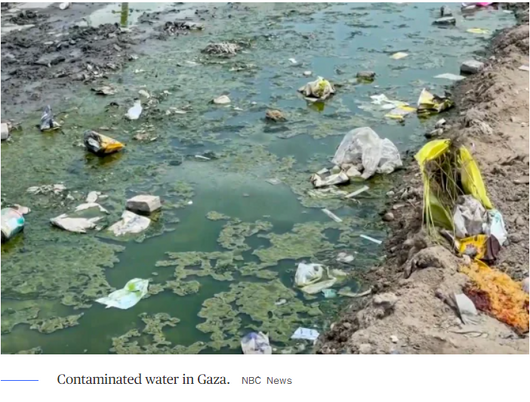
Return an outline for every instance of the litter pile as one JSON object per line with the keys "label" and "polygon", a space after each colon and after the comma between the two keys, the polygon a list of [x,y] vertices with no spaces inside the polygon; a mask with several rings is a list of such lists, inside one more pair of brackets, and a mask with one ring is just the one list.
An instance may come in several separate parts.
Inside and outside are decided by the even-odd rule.
{"label": "litter pile", "polygon": [[364,127],[352,130],[346,134],[336,151],[332,161],[335,166],[331,171],[324,169],[312,175],[311,181],[315,188],[349,183],[350,178],[357,178],[368,179],[376,173],[385,174],[390,174],[397,168],[402,166],[402,163],[399,152],[395,145],[388,139],[381,139],[375,131],[368,127]]}
{"label": "litter pile", "polygon": [[494,264],[502,246],[506,243],[508,237],[501,213],[495,209],[489,198],[478,166],[468,149],[454,140],[445,139],[429,141],[417,154],[416,158],[421,170],[424,189],[423,200],[423,219],[429,233],[434,239],[438,236],[436,228],[441,228],[440,234],[448,240],[456,253],[468,259],[469,263],[461,265],[461,271],[469,276],[472,284],[466,288],[466,293],[479,309],[489,314],[523,332],[528,332],[528,295],[524,291],[522,285],[512,280],[509,276],[489,267],[486,263]]}
{"label": "litter pile", "polygon": [[206,48],[202,50],[202,52],[211,55],[215,55],[225,57],[231,57],[236,55],[241,50],[241,46],[235,43],[223,42],[219,43],[213,43],[209,44]]}
{"label": "litter pile", "polygon": [[315,81],[310,82],[305,85],[297,90],[304,95],[305,99],[312,102],[325,100],[335,94],[335,89],[333,85],[327,80],[319,76]]}

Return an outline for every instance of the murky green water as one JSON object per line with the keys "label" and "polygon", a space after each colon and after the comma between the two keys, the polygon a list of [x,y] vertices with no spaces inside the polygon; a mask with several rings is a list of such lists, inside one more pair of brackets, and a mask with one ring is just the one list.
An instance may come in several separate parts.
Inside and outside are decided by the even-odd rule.
{"label": "murky green water", "polygon": [[[359,197],[360,203],[313,199],[308,195],[310,174],[328,164],[342,136],[351,129],[365,125],[391,140],[403,151],[416,148],[435,119],[420,121],[413,115],[402,124],[384,118],[384,110],[370,110],[370,95],[382,94],[414,104],[423,86],[440,94],[450,82],[432,78],[444,72],[458,73],[459,64],[484,48],[490,35],[473,35],[465,29],[479,27],[494,30],[514,23],[511,15],[500,11],[481,11],[458,19],[457,27],[444,29],[431,26],[440,4],[249,4],[247,9],[220,5],[204,31],[165,41],[151,41],[141,47],[144,55],[110,80],[119,90],[114,97],[98,97],[86,87],[75,87],[70,98],[53,107],[64,121],[63,133],[41,134],[35,126],[41,114],[24,115],[23,129],[2,145],[2,202],[30,206],[25,232],[2,247],[2,353],[12,353],[40,346],[44,353],[216,353],[239,353],[239,338],[251,329],[268,332],[277,351],[295,350],[299,343],[288,339],[299,325],[325,330],[346,300],[304,296],[292,286],[296,263],[304,259],[322,262],[351,273],[345,284],[355,290],[367,285],[357,282],[357,273],[381,260],[381,247],[358,237],[362,233],[382,240],[386,234],[378,213],[384,208],[385,194],[399,175],[370,179],[370,191]],[[162,196],[164,209],[144,237],[121,242],[97,232],[79,236],[51,227],[48,220],[80,204],[92,190],[110,195],[100,203],[110,210],[109,223],[118,220],[129,196],[143,191]],[[129,310],[106,309],[93,301],[136,277],[151,279],[151,295]],[[98,129],[103,126],[114,129],[105,133],[127,144],[126,152],[102,159],[93,157],[77,146],[85,129]],[[307,69],[340,85],[337,93],[321,111],[301,99],[295,90],[311,79],[302,75]],[[199,53],[210,41],[245,41],[251,45],[232,60],[209,58]],[[123,116],[143,88],[159,99],[135,122],[124,121]],[[62,196],[30,195],[27,187],[63,182],[74,200]],[[120,21],[120,4],[95,12],[91,23]],[[289,122],[271,125],[262,118],[270,106],[286,112]],[[355,74],[361,70],[374,70],[378,77],[373,84],[355,84]],[[335,260],[338,251],[359,252],[352,266],[340,266]],[[58,318],[81,314],[77,326],[45,333],[61,324]],[[211,99],[228,93],[232,101],[229,107],[211,105]],[[192,155],[214,150],[220,159],[200,162]],[[320,211],[327,206],[345,221],[336,224]],[[157,140],[152,142],[134,141],[133,136],[141,129]],[[227,215],[227,220],[206,219],[211,210]],[[131,5],[130,9],[156,9],[165,5]],[[410,55],[397,61],[388,56],[400,50]],[[185,109],[187,114],[165,114],[170,108]],[[264,180],[278,177],[284,183],[274,186]],[[348,189],[355,190],[365,183],[352,183]],[[106,107],[116,101],[120,108]]]}

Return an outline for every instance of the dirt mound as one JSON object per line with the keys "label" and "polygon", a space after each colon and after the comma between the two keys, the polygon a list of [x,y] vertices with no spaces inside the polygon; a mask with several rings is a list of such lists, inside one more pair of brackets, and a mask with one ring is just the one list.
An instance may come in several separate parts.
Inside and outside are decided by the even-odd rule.
{"label": "dirt mound", "polygon": [[[396,218],[391,224],[392,235],[386,243],[387,263],[370,274],[376,295],[371,299],[351,305],[340,320],[319,339],[316,353],[528,353],[528,336],[521,337],[511,328],[485,314],[479,314],[479,321],[474,325],[463,325],[455,308],[454,294],[462,293],[469,282],[468,277],[459,272],[459,265],[466,262],[449,251],[448,244],[435,245],[421,230],[422,214],[422,184],[417,165],[412,160],[401,185],[391,194],[392,201],[389,206]],[[521,65],[528,64],[528,25],[522,25],[503,32],[492,42],[492,56],[483,72],[463,81],[457,88],[455,98],[461,112],[458,120],[450,122],[453,128],[443,135],[449,138],[456,138],[470,149],[480,168],[492,203],[503,214],[510,241],[504,245],[495,267],[518,281],[528,276],[528,204],[529,163],[528,158],[528,83],[528,73],[519,69]]]}

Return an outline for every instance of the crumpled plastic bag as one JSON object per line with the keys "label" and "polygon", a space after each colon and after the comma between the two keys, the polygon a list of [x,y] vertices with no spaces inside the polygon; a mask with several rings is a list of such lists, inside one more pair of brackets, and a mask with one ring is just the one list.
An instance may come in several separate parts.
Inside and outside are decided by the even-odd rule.
{"label": "crumpled plastic bag", "polygon": [[319,264],[307,264],[302,262],[298,264],[297,270],[295,276],[295,284],[300,287],[304,287],[319,281],[322,277],[324,272],[323,266]]}
{"label": "crumpled plastic bag", "polygon": [[420,115],[424,115],[435,114],[440,113],[454,106],[454,102],[450,98],[446,96],[442,97],[442,96],[435,95],[429,92],[424,88],[420,94],[418,101],[417,113]]}
{"label": "crumpled plastic bag", "polygon": [[453,220],[456,237],[460,239],[481,234],[486,232],[488,219],[487,213],[481,203],[472,196],[468,195],[458,197],[453,214]]}
{"label": "crumpled plastic bag", "polygon": [[335,165],[354,164],[361,162],[364,169],[361,177],[367,179],[375,173],[381,173],[388,174],[394,171],[396,167],[401,167],[402,163],[399,152],[395,145],[388,139],[381,139],[375,131],[368,127],[362,127],[351,131],[346,134],[336,151],[332,161]]}
{"label": "crumpled plastic bag", "polygon": [[104,135],[91,130],[87,130],[84,134],[84,142],[87,149],[97,155],[105,155],[120,151],[124,148],[124,144],[118,141]]}
{"label": "crumpled plastic bag", "polygon": [[114,307],[120,309],[129,309],[138,303],[147,293],[149,280],[135,278],[126,283],[123,289],[120,289],[113,292],[106,297],[100,298],[95,301],[101,304],[105,304],[107,308]]}
{"label": "crumpled plastic bag", "polygon": [[504,244],[508,237],[508,234],[506,230],[502,215],[498,210],[494,209],[492,210],[488,210],[490,225],[488,233],[496,238],[500,246]]}
{"label": "crumpled plastic bag", "polygon": [[252,332],[243,337],[241,340],[241,347],[244,354],[272,354],[272,349],[270,345],[268,336],[261,332],[258,333]]}
{"label": "crumpled plastic bag", "polygon": [[315,81],[307,83],[307,84],[298,90],[307,98],[311,98],[319,100],[324,100],[330,97],[335,93],[335,89],[331,83],[327,80],[319,76]]}

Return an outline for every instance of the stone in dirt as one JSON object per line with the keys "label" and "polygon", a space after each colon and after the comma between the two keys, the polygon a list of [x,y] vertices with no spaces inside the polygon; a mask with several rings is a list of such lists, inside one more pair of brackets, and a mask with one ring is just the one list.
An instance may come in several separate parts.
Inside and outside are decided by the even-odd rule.
{"label": "stone in dirt", "polygon": [[472,74],[474,74],[478,73],[484,69],[484,63],[474,60],[470,60],[463,62],[460,68],[461,73]]}
{"label": "stone in dirt", "polygon": [[383,219],[383,220],[387,222],[394,221],[395,218],[393,213],[392,212],[388,212],[384,214]]}
{"label": "stone in dirt", "polygon": [[120,236],[130,234],[136,234],[140,233],[148,228],[151,222],[149,218],[141,216],[129,211],[124,211],[122,214],[122,219],[111,226],[109,229],[115,236]]}
{"label": "stone in dirt", "polygon": [[212,100],[213,103],[219,105],[225,105],[230,103],[231,101],[229,97],[225,95],[222,95]]}
{"label": "stone in dirt", "polygon": [[438,19],[437,19],[432,23],[435,25],[447,26],[448,25],[456,25],[456,18],[452,17],[443,17]]}
{"label": "stone in dirt", "polygon": [[160,197],[156,196],[148,195],[139,195],[132,198],[127,201],[127,209],[136,213],[145,214],[150,214],[160,209],[161,209],[161,202]]}

